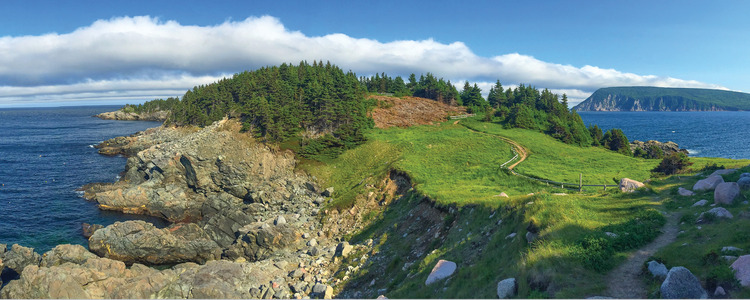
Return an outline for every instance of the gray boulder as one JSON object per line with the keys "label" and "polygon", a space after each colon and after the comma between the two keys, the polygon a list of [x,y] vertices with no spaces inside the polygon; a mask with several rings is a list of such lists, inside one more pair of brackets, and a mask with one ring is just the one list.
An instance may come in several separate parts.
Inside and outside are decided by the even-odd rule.
{"label": "gray boulder", "polygon": [[719,169],[721,170],[717,170],[712,173],[711,176],[716,175],[726,175],[731,174],[737,171],[737,169]]}
{"label": "gray boulder", "polygon": [[622,192],[632,193],[633,192],[637,189],[645,186],[644,183],[627,178],[622,178],[619,183],[619,187]]}
{"label": "gray boulder", "polygon": [[694,196],[695,194],[694,192],[686,189],[682,187],[679,187],[678,190],[678,194],[682,196]]}
{"label": "gray boulder", "polygon": [[38,266],[41,260],[41,256],[35,252],[33,248],[24,247],[17,244],[13,244],[10,251],[5,252],[3,258],[4,266],[14,271],[21,275],[25,267],[31,265]]}
{"label": "gray boulder", "polygon": [[702,287],[699,280],[687,269],[683,267],[673,267],[668,273],[660,288],[662,298],[667,299],[703,299],[707,298],[707,292]]}
{"label": "gray boulder", "polygon": [[750,188],[750,176],[746,177],[743,177],[738,180],[737,183],[742,190],[749,190]]}
{"label": "gray boulder", "polygon": [[62,244],[64,245],[59,245],[42,255],[40,266],[43,267],[48,267],[57,266],[62,264],[68,262],[80,265],[84,263],[91,258],[99,258],[95,254],[91,253],[87,249],[80,245]]}
{"label": "gray boulder", "polygon": [[348,242],[342,242],[337,246],[336,251],[336,256],[346,257],[350,254],[353,249],[353,245],[352,247]]}
{"label": "gray boulder", "polygon": [[712,175],[708,177],[708,178],[700,180],[694,184],[693,189],[691,190],[698,191],[706,191],[710,190],[715,189],[717,185],[724,182],[723,177],[719,175]]}
{"label": "gray boulder", "polygon": [[453,262],[445,260],[439,260],[435,266],[432,270],[425,282],[425,285],[430,285],[438,281],[446,278],[451,276],[455,272],[457,265]]}
{"label": "gray boulder", "polygon": [[705,206],[708,202],[707,200],[703,199],[701,200],[700,200],[696,202],[692,205],[692,207]]}
{"label": "gray boulder", "polygon": [[717,185],[714,194],[714,198],[715,204],[731,204],[740,194],[740,190],[739,185],[735,182],[724,182]]}
{"label": "gray boulder", "polygon": [[191,261],[201,263],[220,258],[221,248],[205,234],[203,230],[194,223],[178,223],[163,229],[156,228],[153,224],[138,220],[134,221],[119,222],[96,231],[89,240],[89,247],[91,251],[101,256],[129,263],[164,264],[187,262]]}
{"label": "gray boulder", "polygon": [[651,273],[653,277],[658,277],[663,278],[667,276],[668,272],[668,271],[665,265],[656,261],[651,261],[649,262],[648,263],[648,269],[650,273]]}
{"label": "gray boulder", "polygon": [[735,277],[740,283],[744,287],[750,286],[750,255],[743,255],[738,258],[731,264],[731,268],[735,271]]}
{"label": "gray boulder", "polygon": [[733,218],[733,216],[729,211],[722,207],[715,207],[708,211],[701,213],[698,218],[698,222],[703,222],[705,214],[711,214],[718,218],[722,218],[731,219]]}
{"label": "gray boulder", "polygon": [[515,296],[517,291],[517,284],[515,278],[508,278],[498,282],[497,287],[497,297],[500,299],[510,298]]}

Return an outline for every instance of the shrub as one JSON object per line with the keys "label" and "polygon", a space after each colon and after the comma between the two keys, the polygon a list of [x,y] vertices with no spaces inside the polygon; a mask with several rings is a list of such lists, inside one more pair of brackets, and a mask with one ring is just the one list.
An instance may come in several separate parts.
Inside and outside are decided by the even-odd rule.
{"label": "shrub", "polygon": [[678,152],[674,152],[664,158],[656,168],[651,171],[655,172],[660,173],[667,175],[676,174],[681,172],[685,170],[689,166],[693,164],[684,153]]}

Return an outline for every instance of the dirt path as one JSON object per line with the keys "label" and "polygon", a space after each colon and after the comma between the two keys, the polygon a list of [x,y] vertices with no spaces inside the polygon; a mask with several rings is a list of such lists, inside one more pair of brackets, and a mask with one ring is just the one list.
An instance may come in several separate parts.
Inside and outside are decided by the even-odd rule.
{"label": "dirt path", "polygon": [[499,135],[493,134],[488,133],[476,130],[464,125],[468,129],[476,133],[484,134],[485,135],[489,135],[500,139],[512,145],[516,152],[519,156],[519,160],[508,167],[507,167],[510,171],[516,166],[522,162],[527,158],[528,154],[527,150],[517,142],[513,140]]}
{"label": "dirt path", "polygon": [[646,260],[661,248],[675,241],[679,229],[677,225],[680,215],[674,213],[668,216],[667,222],[662,229],[662,234],[649,244],[633,252],[624,263],[609,273],[607,277],[607,291],[605,295],[616,298],[643,299],[647,297],[646,287],[640,277],[641,269]]}

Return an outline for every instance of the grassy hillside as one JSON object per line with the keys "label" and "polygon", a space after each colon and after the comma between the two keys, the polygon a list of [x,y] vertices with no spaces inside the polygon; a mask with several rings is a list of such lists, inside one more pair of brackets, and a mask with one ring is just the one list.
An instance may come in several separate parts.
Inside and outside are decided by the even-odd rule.
{"label": "grassy hillside", "polygon": [[657,111],[716,110],[750,110],[750,94],[723,90],[678,88],[642,87],[610,87],[599,89],[583,102],[573,108],[579,111],[591,111],[596,110],[627,111],[636,110]]}

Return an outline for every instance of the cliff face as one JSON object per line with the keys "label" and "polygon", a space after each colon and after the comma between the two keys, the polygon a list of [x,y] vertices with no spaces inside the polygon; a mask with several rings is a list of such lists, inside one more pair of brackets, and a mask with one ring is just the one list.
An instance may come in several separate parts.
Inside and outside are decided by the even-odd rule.
{"label": "cliff face", "polygon": [[573,108],[578,111],[723,111],[746,110],[750,109],[750,94],[718,90],[644,87],[615,87],[613,88],[601,88],[595,92],[583,102]]}

